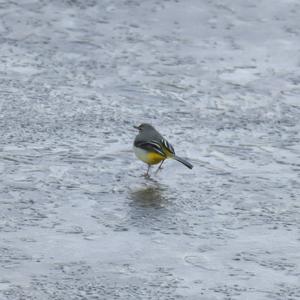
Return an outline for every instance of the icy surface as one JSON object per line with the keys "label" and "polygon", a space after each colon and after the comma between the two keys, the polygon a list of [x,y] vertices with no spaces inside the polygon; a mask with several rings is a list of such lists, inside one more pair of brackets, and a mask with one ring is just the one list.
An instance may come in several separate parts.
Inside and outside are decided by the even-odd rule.
{"label": "icy surface", "polygon": [[[0,296],[0,300],[125,299],[193,299],[197,300],[242,299],[300,299],[300,51],[300,3],[296,0],[229,1],[183,0],[172,1],[108,0],[65,0],[41,1],[0,1],[1,62],[0,67],[1,99],[0,126],[1,130],[0,163]],[[189,158],[195,167],[191,171],[175,161],[167,161],[161,173],[148,180],[141,176],[147,167],[135,159],[131,147],[136,132],[131,126],[144,121],[151,122],[172,142],[178,154]]]}

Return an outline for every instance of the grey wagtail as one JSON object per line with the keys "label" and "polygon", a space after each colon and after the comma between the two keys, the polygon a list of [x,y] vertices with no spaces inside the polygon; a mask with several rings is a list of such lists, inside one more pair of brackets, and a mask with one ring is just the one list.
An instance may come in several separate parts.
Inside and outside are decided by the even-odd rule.
{"label": "grey wagtail", "polygon": [[143,124],[133,127],[139,130],[139,133],[136,137],[134,141],[134,151],[137,157],[148,165],[146,176],[147,176],[151,166],[156,164],[161,163],[157,170],[161,169],[161,167],[165,159],[169,158],[174,159],[180,162],[190,169],[194,166],[187,161],[180,157],[176,156],[173,146],[151,125],[144,122]]}

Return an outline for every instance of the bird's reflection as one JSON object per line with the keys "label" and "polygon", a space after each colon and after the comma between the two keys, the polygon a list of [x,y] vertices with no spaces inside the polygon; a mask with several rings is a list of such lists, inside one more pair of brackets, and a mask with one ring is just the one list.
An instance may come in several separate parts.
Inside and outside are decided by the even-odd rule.
{"label": "bird's reflection", "polygon": [[135,189],[130,192],[129,195],[130,199],[132,200],[131,205],[137,208],[155,208],[157,209],[165,207],[167,203],[167,199],[165,195],[166,187],[165,187],[157,182],[152,180],[151,184],[147,184],[144,186]]}
{"label": "bird's reflection", "polygon": [[130,193],[130,198],[133,200],[132,205],[137,207],[144,208],[160,208],[164,207],[166,200],[166,199],[163,195],[164,189],[160,186],[155,185],[153,186],[148,186],[135,190]]}
{"label": "bird's reflection", "polygon": [[130,218],[132,226],[135,226],[147,231],[159,230],[165,227],[165,222],[170,219],[170,207],[171,203],[170,200],[169,187],[161,184],[155,181],[151,182],[131,190],[129,193],[129,204],[128,217]]}

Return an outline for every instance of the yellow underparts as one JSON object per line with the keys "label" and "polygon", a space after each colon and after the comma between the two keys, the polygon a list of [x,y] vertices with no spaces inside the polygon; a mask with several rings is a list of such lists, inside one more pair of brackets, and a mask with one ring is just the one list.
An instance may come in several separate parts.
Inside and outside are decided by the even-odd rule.
{"label": "yellow underparts", "polygon": [[147,163],[151,165],[156,164],[157,164],[163,160],[167,158],[157,153],[153,152],[150,153],[147,153]]}

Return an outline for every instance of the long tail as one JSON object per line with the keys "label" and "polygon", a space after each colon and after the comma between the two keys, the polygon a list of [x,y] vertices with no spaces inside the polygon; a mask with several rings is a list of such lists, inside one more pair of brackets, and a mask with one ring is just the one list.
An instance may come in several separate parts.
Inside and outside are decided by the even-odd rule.
{"label": "long tail", "polygon": [[194,168],[193,167],[193,165],[189,163],[189,162],[182,158],[177,156],[173,156],[172,158],[178,161],[183,164],[190,169]]}

